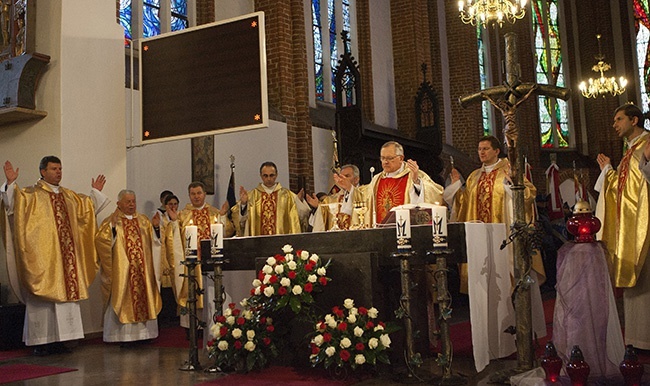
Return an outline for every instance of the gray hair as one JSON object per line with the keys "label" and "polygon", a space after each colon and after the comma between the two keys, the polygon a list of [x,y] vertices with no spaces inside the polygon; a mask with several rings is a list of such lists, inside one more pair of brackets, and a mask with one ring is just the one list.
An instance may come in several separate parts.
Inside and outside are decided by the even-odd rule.
{"label": "gray hair", "polygon": [[120,200],[126,195],[136,195],[134,191],[126,189],[122,189],[118,194],[118,201],[122,201]]}
{"label": "gray hair", "polygon": [[352,164],[347,164],[340,167],[340,170],[342,170],[346,168],[352,168],[353,170],[353,176],[356,177],[360,177],[360,171],[358,167],[356,165]]}
{"label": "gray hair", "polygon": [[391,146],[391,145],[395,147],[395,151],[396,155],[400,156],[404,156],[404,150],[402,146],[402,145],[395,141],[388,141],[381,147],[382,149]]}

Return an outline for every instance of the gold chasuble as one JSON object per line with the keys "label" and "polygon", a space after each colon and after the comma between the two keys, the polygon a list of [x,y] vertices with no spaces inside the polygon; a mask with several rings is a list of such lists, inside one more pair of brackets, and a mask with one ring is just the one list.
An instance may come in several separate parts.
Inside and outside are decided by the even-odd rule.
{"label": "gold chasuble", "polygon": [[[629,147],[619,165],[617,170],[610,170],[606,173],[598,204],[599,208],[597,214],[603,224],[602,237],[608,251],[610,262],[610,271],[616,287],[634,287],[645,262],[650,243],[648,235],[650,209],[647,183],[644,179],[638,165],[645,145],[648,140],[648,133],[643,133],[635,143]],[[604,211],[602,207],[604,202]]]}
{"label": "gold chasuble", "polygon": [[105,308],[110,305],[122,324],[144,322],[155,319],[162,308],[162,303],[155,274],[154,260],[152,252],[153,240],[153,229],[148,217],[137,213],[130,219],[121,213],[118,222],[115,226],[115,236],[113,242],[113,229],[110,222],[110,217],[105,219],[99,228],[95,242],[101,265],[102,291]]}
{"label": "gold chasuble", "polygon": [[[340,203],[337,215],[337,224],[340,229],[348,230],[353,223],[358,224],[359,222],[357,213],[353,211],[351,215],[341,212],[341,206],[344,202],[346,196],[351,194],[342,189],[341,190],[333,194],[327,196],[323,198],[319,207],[315,215],[314,226],[313,231],[326,231],[331,229],[334,225],[334,217],[327,206],[329,204]],[[356,187],[348,200],[352,200],[352,203],[363,202],[363,196],[361,190]]]}
{"label": "gold chasuble", "polygon": [[20,189],[16,185],[14,201],[14,243],[18,276],[21,283],[30,293],[44,300],[56,302],[78,301],[88,298],[88,287],[94,279],[98,269],[96,253],[93,242],[96,229],[94,206],[91,198],[59,186],[59,194],[53,192],[47,184],[39,180],[34,186]]}
{"label": "gold chasuble", "polygon": [[239,203],[232,208],[233,221],[237,227],[237,235],[242,236],[249,236],[302,233],[298,213],[293,195],[288,189],[282,188],[281,183],[276,183],[274,190],[270,193],[266,192],[262,184],[248,192],[248,221],[241,225],[241,204]]}

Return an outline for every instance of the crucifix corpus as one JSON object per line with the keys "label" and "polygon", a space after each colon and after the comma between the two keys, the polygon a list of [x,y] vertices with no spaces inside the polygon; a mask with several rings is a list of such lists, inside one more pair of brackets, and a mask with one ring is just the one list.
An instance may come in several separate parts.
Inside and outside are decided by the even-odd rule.
{"label": "crucifix corpus", "polygon": [[[525,231],[527,226],[525,217],[523,163],[522,157],[518,153],[518,141],[519,131],[516,120],[516,112],[519,106],[532,95],[543,95],[567,100],[571,94],[569,89],[554,86],[531,83],[520,83],[520,77],[515,33],[506,33],[505,37],[505,50],[506,80],[503,85],[493,87],[468,95],[459,98],[461,105],[465,108],[472,103],[487,100],[502,113],[505,123],[504,135],[506,144],[508,148],[508,157],[511,166],[510,175],[512,181],[514,222],[511,226],[513,237],[514,264],[516,285],[515,290],[516,343],[517,349],[517,366],[514,370],[515,373],[527,371],[533,368],[531,299],[530,284],[531,255],[527,248],[529,234]],[[510,377],[505,372],[503,376]]]}

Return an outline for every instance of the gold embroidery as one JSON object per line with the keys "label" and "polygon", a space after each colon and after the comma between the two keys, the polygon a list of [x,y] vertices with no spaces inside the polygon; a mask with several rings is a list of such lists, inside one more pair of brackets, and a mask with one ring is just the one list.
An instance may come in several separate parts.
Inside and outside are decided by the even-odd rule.
{"label": "gold embroidery", "polygon": [[278,195],[277,190],[269,194],[263,191],[261,194],[261,211],[260,222],[261,220],[260,233],[262,235],[275,235],[276,233],[277,200]]}
{"label": "gold embroidery", "polygon": [[129,280],[134,318],[136,322],[143,322],[149,319],[148,310],[148,303],[145,276],[145,263],[143,246],[139,223],[137,218],[131,219],[123,218],[123,225],[126,242],[126,252],[129,263]]}
{"label": "gold embroidery", "polygon": [[68,211],[63,195],[49,192],[50,199],[54,214],[64,270],[64,278],[67,300],[72,301],[80,299],[78,276],[78,270],[76,256],[76,251]]}

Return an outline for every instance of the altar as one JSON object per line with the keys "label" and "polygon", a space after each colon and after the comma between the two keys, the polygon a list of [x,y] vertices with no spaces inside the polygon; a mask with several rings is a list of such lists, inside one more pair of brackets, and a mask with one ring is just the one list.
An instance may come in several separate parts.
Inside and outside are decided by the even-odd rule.
{"label": "altar", "polygon": [[[315,294],[318,314],[328,313],[334,305],[341,305],[346,298],[353,298],[357,306],[376,307],[380,312],[380,319],[402,323],[395,319],[394,312],[398,308],[401,293],[400,284],[399,259],[391,256],[397,249],[395,227],[362,230],[232,238],[224,240],[224,254],[230,261],[223,266],[224,271],[239,271],[236,281],[224,276],[225,289],[232,295],[233,301],[240,301],[233,286],[241,286],[244,291],[248,291],[255,276],[254,270],[260,269],[268,257],[281,253],[283,245],[290,244],[296,250],[301,249],[317,254],[326,261],[332,259],[327,273],[332,280],[321,294]],[[514,311],[510,298],[511,290],[512,254],[510,248],[500,249],[506,237],[506,224],[450,223],[448,227],[448,243],[453,252],[448,258],[448,266],[463,262],[469,262],[470,319],[472,324],[472,338],[476,368],[478,372],[488,364],[490,359],[506,356],[515,351],[514,335],[503,332],[510,325],[514,326]],[[429,295],[426,280],[427,254],[432,248],[431,226],[416,225],[412,227],[412,244],[414,255],[410,258],[412,287],[410,304],[414,331],[419,331],[415,340],[415,350],[426,357],[429,352],[427,299]],[[403,346],[403,336],[397,334],[393,346],[394,352],[401,353]],[[250,280],[241,279],[249,275]]]}

